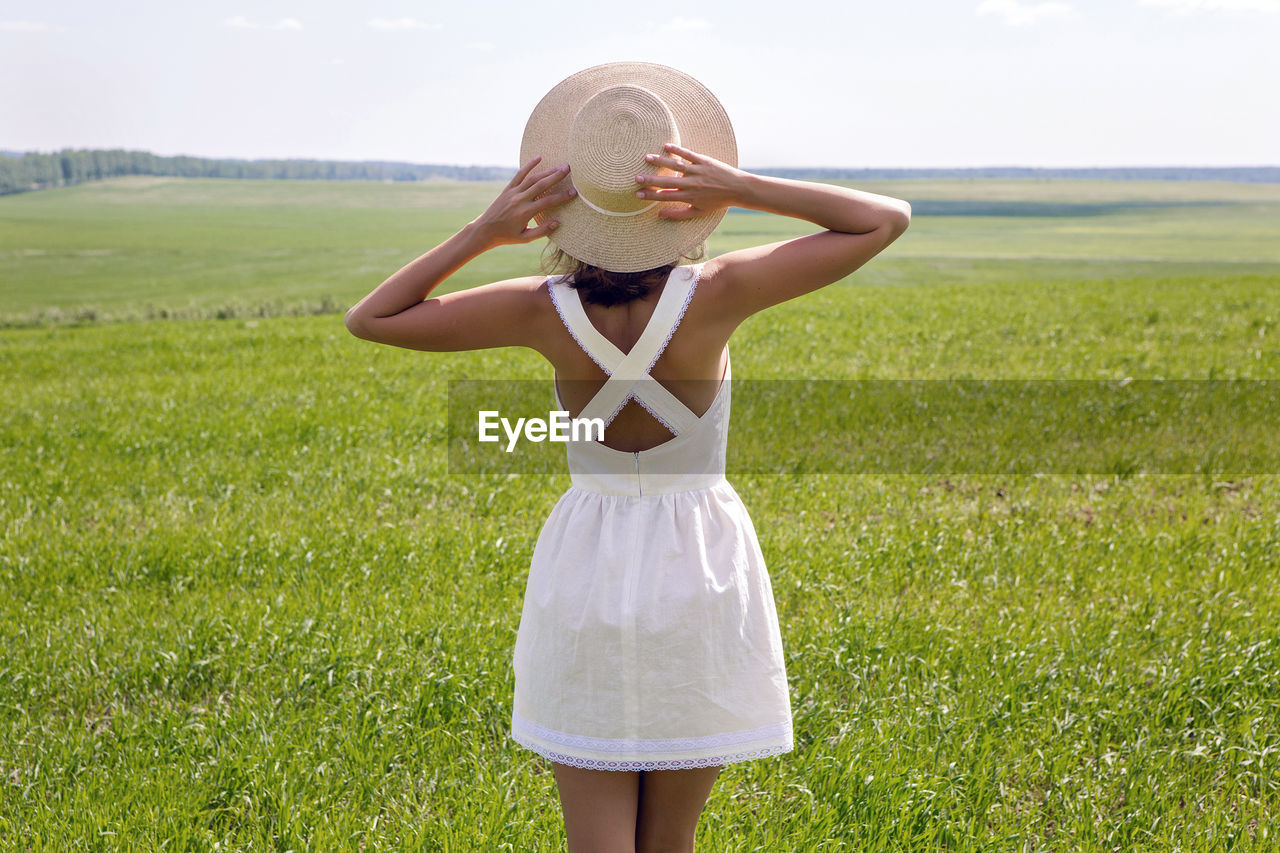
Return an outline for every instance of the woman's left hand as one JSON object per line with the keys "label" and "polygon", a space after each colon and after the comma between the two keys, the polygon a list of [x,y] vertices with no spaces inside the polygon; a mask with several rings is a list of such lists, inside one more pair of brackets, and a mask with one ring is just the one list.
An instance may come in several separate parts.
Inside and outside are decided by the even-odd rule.
{"label": "woman's left hand", "polygon": [[539,198],[540,194],[545,192],[567,176],[569,169],[568,164],[555,169],[534,173],[533,169],[542,158],[536,157],[525,164],[484,213],[472,222],[484,234],[486,241],[493,245],[527,243],[547,235],[559,224],[554,217],[531,229],[528,224],[535,215],[566,202],[576,195],[576,191],[572,188]]}
{"label": "woman's left hand", "polygon": [[666,168],[680,174],[638,174],[635,181],[642,186],[636,193],[639,198],[668,202],[683,202],[688,206],[663,209],[657,214],[661,219],[685,220],[707,215],[730,206],[741,206],[741,200],[745,195],[750,174],[719,160],[672,143],[666,143],[663,155],[645,155],[646,162]]}

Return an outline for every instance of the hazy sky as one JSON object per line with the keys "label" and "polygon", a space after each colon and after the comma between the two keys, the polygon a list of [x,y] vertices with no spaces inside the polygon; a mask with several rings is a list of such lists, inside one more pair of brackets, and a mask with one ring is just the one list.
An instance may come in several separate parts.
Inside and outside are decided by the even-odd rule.
{"label": "hazy sky", "polygon": [[646,60],[671,65],[699,78],[720,98],[735,125],[742,166],[937,166],[1252,165],[1280,163],[1280,0],[878,0],[815,0],[633,3],[589,2],[335,2],[331,0],[159,2],[0,2],[0,148],[49,151],[65,147],[116,147],[216,157],[362,159],[515,166],[524,123],[534,105],[559,79],[607,60]]}

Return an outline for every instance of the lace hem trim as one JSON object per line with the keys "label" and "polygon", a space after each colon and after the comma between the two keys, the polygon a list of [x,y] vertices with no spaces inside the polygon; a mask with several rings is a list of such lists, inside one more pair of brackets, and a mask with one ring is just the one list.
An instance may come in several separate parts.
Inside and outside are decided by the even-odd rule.
{"label": "lace hem trim", "polygon": [[688,769],[719,766],[778,755],[789,752],[793,749],[793,744],[789,743],[747,751],[701,758],[631,761],[613,761],[572,756],[545,749],[526,742],[517,736],[512,736],[520,745],[551,761],[579,768],[612,771],[632,771]]}

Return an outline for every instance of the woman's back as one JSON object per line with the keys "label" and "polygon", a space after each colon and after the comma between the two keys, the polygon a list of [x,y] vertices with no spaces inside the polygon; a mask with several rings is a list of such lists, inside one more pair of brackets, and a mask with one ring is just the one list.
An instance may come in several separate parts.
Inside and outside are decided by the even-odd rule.
{"label": "woman's back", "polygon": [[[728,364],[727,337],[714,309],[714,283],[700,265],[687,269],[696,275],[688,300],[682,305],[676,326],[648,373],[697,416],[703,415],[715,399]],[[607,381],[608,374],[577,339],[552,297],[550,279],[547,285],[547,315],[541,324],[547,339],[539,350],[553,364],[558,398],[572,416],[577,416]],[[582,310],[591,326],[621,353],[629,353],[653,320],[654,313],[672,279],[667,280],[644,296],[622,304],[605,306],[581,300]],[[605,446],[628,452],[648,450],[670,439],[673,433],[636,400],[628,400],[606,429]],[[566,288],[561,298],[579,300],[578,291]]]}

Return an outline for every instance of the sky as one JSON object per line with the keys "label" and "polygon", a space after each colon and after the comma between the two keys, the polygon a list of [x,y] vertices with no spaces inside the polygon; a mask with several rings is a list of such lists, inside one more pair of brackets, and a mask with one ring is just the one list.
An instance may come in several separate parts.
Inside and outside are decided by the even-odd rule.
{"label": "sky", "polygon": [[1280,164],[1280,0],[812,0],[643,3],[465,0],[459,2],[208,0],[200,2],[0,1],[0,149],[122,148],[211,157],[379,160],[515,167],[524,124],[539,99],[560,80],[591,65],[622,60],[659,62],[695,76],[717,95],[733,121],[742,167],[1216,166]]}

